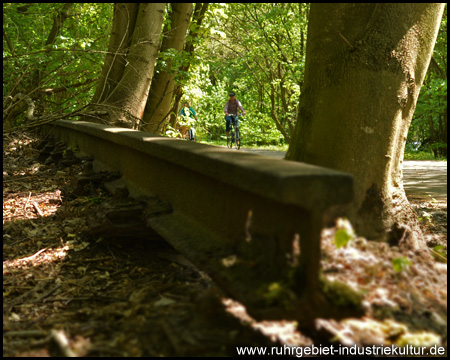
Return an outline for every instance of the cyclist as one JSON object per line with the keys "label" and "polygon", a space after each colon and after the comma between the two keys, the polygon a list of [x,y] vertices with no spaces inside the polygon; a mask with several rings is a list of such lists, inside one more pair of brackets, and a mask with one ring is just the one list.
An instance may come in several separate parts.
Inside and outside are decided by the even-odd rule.
{"label": "cyclist", "polygon": [[189,129],[188,132],[187,139],[190,140],[194,140],[195,142],[195,131],[193,127],[195,120],[193,119],[197,120],[196,114],[193,108],[189,105],[188,101],[185,101],[182,108],[181,107],[180,114],[181,116],[183,121],[182,128],[181,126],[182,135],[185,135],[186,130]]}
{"label": "cyclist", "polygon": [[225,111],[226,129],[226,135],[228,139],[228,137],[230,129],[230,124],[232,119],[230,115],[230,114],[235,115],[236,126],[237,124],[238,126],[238,108],[242,113],[242,115],[245,115],[245,112],[240,102],[236,99],[235,94],[234,92],[230,92],[229,95],[229,100],[226,102],[224,110]]}

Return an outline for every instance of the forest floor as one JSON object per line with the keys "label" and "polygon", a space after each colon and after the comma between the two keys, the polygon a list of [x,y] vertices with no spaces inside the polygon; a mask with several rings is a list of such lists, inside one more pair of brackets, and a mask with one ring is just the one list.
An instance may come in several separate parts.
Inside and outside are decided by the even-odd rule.
{"label": "forest floor", "polygon": [[141,241],[118,241],[94,235],[89,229],[87,220],[96,217],[100,205],[112,200],[112,196],[102,187],[91,187],[82,195],[76,195],[76,176],[83,172],[83,163],[61,165],[39,156],[40,138],[30,134],[23,134],[14,138],[3,138],[3,356],[237,356],[237,347],[276,347],[286,350],[283,346],[337,346],[408,345],[427,346],[427,352],[434,344],[447,349],[447,200],[425,196],[411,197],[411,202],[423,224],[426,242],[434,257],[425,252],[401,253],[397,248],[359,238],[339,250],[333,242],[335,229],[324,229],[322,239],[322,272],[329,279],[343,282],[362,293],[365,317],[341,320],[317,319],[316,329],[300,332],[293,321],[256,321],[247,315],[243,306],[224,296],[207,275],[162,241],[151,244]]}

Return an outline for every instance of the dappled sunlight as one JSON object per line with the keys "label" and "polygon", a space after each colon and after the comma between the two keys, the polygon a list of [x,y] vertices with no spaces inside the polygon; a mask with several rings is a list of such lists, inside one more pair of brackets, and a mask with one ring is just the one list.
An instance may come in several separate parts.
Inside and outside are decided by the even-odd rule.
{"label": "dappled sunlight", "polygon": [[383,344],[384,346],[395,345],[400,347],[404,347],[410,345],[417,347],[424,347],[441,346],[441,341],[440,336],[432,332],[426,331],[414,331],[404,324],[393,319],[389,319],[379,320],[368,317],[364,317],[360,319],[349,318],[339,322],[333,320],[317,319],[317,328],[325,330],[334,336],[335,340],[338,340],[342,345],[350,347],[354,345],[359,346],[357,347]]}
{"label": "dappled sunlight", "polygon": [[[3,201],[3,218],[4,222],[7,221],[23,219],[36,219],[40,217],[47,217],[53,215],[61,205],[62,201],[61,196],[61,190],[57,189],[53,191],[35,194],[31,191],[21,196],[17,194],[11,194],[15,197],[9,198],[7,194]],[[4,188],[4,193],[8,192],[8,188]]]}
{"label": "dappled sunlight", "polygon": [[250,324],[253,329],[258,330],[274,342],[279,341],[284,344],[292,346],[310,346],[313,342],[310,338],[303,336],[297,329],[297,322],[295,321],[282,320],[276,321],[257,321],[249,316],[244,305],[239,302],[229,298],[223,298],[222,303],[225,307],[226,311],[245,323]]}
{"label": "dappled sunlight", "polygon": [[110,128],[105,128],[104,131],[115,133],[128,132],[138,132],[138,130],[126,128],[118,127],[112,127]]}
{"label": "dappled sunlight", "polygon": [[69,244],[53,249],[45,248],[40,250],[36,253],[30,256],[15,259],[11,260],[7,260],[3,262],[3,275],[11,273],[12,269],[24,269],[41,265],[48,265],[56,261],[61,261],[66,257],[68,252],[70,248]]}
{"label": "dappled sunlight", "polygon": [[405,161],[403,169],[403,187],[408,197],[412,195],[420,195],[429,196],[430,200],[435,199],[437,201],[447,199],[447,175],[446,171],[447,167],[447,162],[427,161]]}
{"label": "dappled sunlight", "polygon": [[396,248],[384,243],[371,242],[361,237],[356,236],[345,245],[338,248],[335,242],[335,228],[329,228],[322,231],[322,272],[327,281],[335,281],[346,284],[362,296],[362,304],[366,311],[367,317],[362,319],[344,320],[340,322],[328,320],[322,320],[322,326],[344,344],[362,344],[381,343],[388,344],[392,343],[400,345],[408,339],[416,341],[425,346],[439,337],[437,333],[428,332],[424,333],[411,331],[416,327],[405,320],[401,323],[394,323],[389,320],[382,321],[376,320],[382,313],[384,317],[405,311],[412,316],[419,316],[426,309],[434,309],[433,315],[437,322],[443,322],[442,317],[447,312],[447,293],[446,264],[437,263],[430,257],[418,252],[400,253]]}
{"label": "dappled sunlight", "polygon": [[[9,142],[3,149],[3,156],[12,157],[21,157],[31,155],[32,150],[31,149],[32,144],[35,140],[27,138],[21,139],[14,139]],[[10,182],[15,180],[8,178],[14,176],[20,176],[33,175],[39,171],[42,166],[43,165],[38,162],[37,161],[26,167],[22,166],[18,167],[17,164],[13,164],[13,169],[9,171],[3,170],[3,174],[4,178],[3,183],[4,186]]]}
{"label": "dappled sunlight", "polygon": [[[146,142],[151,141],[172,141],[176,140],[178,141],[183,139],[169,137],[165,137],[157,135],[153,136],[155,137],[142,137],[142,140]],[[186,144],[191,142],[184,141]]]}

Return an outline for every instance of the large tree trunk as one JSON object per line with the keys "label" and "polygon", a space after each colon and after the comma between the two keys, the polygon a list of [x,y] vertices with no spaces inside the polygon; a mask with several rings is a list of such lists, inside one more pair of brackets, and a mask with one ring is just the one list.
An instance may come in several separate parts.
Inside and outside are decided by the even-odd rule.
{"label": "large tree trunk", "polygon": [[355,181],[354,201],[341,211],[352,220],[358,233],[370,239],[386,240],[416,248],[421,246],[416,230],[420,232],[416,218],[405,196],[402,179],[402,165],[406,138],[421,86],[429,64],[445,4],[388,3],[384,4],[312,4],[307,39],[305,79],[295,131],[286,158],[340,170],[353,174]]}
{"label": "large tree trunk", "polygon": [[[122,77],[118,83],[101,104],[97,104],[94,108],[108,112],[107,120],[92,118],[88,120],[105,122],[112,125],[132,128],[142,117],[146,102],[156,60],[156,56],[159,49],[165,3],[140,3],[134,28],[130,28],[131,21],[126,12],[131,8],[122,6],[124,13],[120,14],[116,13],[113,28],[119,32],[118,36],[112,33],[110,48],[116,48],[120,49],[122,45],[117,46],[118,41],[127,41],[127,32],[132,31],[132,37],[131,44],[126,57],[126,62]],[[98,83],[103,89],[96,92],[102,94],[106,87],[105,83],[114,86],[118,79],[115,74],[113,79],[109,79],[110,71],[105,69],[106,79]],[[105,61],[104,67],[120,71],[121,65],[114,66],[114,61]]]}
{"label": "large tree trunk", "polygon": [[116,3],[114,6],[114,18],[108,50],[96,90],[93,98],[91,101],[92,104],[103,102],[109,96],[121,79],[125,70],[126,60],[126,54],[131,44],[131,41],[136,22],[139,7],[139,3]]}
{"label": "large tree trunk", "polygon": [[[157,133],[164,119],[169,115],[171,102],[175,85],[175,71],[177,70],[175,62],[168,59],[166,68],[155,74],[150,88],[149,95],[145,109],[141,129],[147,131]],[[193,3],[172,3],[172,12],[170,18],[170,23],[166,24],[163,32],[164,36],[160,51],[162,52],[172,48],[180,54],[183,49],[187,31],[192,13],[193,7]]]}

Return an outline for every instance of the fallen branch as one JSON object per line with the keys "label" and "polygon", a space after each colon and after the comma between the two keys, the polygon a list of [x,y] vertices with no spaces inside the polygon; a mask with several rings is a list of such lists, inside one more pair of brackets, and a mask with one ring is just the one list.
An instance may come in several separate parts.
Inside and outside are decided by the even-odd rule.
{"label": "fallen branch", "polygon": [[32,260],[36,257],[43,252],[48,249],[47,247],[45,248],[40,250],[36,253],[35,254],[25,258],[20,259],[20,261],[27,261]]}
{"label": "fallen branch", "polygon": [[47,332],[42,330],[25,330],[19,331],[21,330],[17,331],[7,331],[3,333],[3,337],[29,337],[46,336],[47,334]]}
{"label": "fallen branch", "polygon": [[51,336],[62,352],[64,356],[69,357],[76,357],[76,355],[74,351],[70,348],[69,341],[65,334],[66,333],[62,330],[52,330],[51,332]]}
{"label": "fallen branch", "polygon": [[3,183],[15,182],[18,181],[26,181],[33,180],[34,177],[35,179],[35,175],[25,175],[19,178],[7,179],[3,179]]}
{"label": "fallen branch", "polygon": [[24,207],[25,212],[27,207],[27,206],[31,196],[31,192],[30,191],[28,198]]}
{"label": "fallen branch", "polygon": [[38,298],[33,301],[33,303],[39,302],[52,294],[58,289],[61,287],[61,284],[57,284],[57,285]]}
{"label": "fallen branch", "polygon": [[436,251],[432,249],[428,248],[427,249],[431,254],[439,259],[439,261],[441,261],[447,263],[447,258],[444,256],[440,254]]}
{"label": "fallen branch", "polygon": [[39,207],[39,204],[36,202],[32,202],[32,204],[34,208],[37,212],[40,215],[38,216],[44,217],[44,213],[42,211]]}

